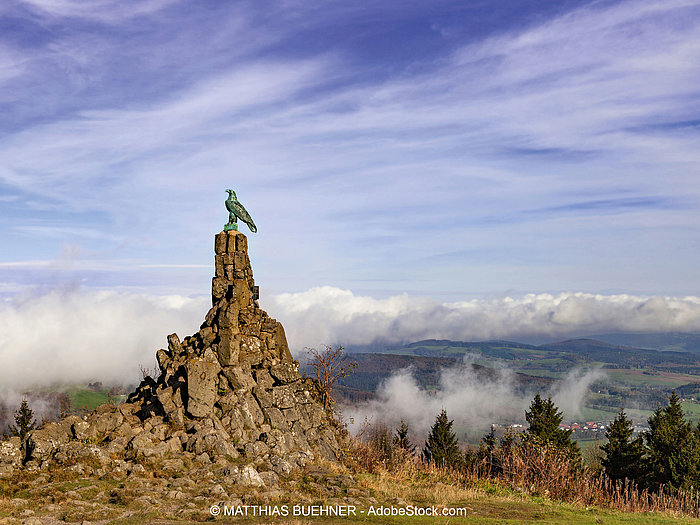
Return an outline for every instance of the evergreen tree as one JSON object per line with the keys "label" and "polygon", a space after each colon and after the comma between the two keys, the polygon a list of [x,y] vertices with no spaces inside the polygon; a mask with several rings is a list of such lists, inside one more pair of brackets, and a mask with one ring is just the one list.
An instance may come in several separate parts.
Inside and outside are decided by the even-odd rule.
{"label": "evergreen tree", "polygon": [[373,448],[379,455],[382,461],[391,462],[394,456],[394,450],[392,444],[391,432],[385,423],[380,423],[372,427],[370,439]]}
{"label": "evergreen tree", "polygon": [[19,408],[15,413],[14,419],[15,419],[16,426],[10,425],[9,428],[11,435],[15,436],[19,436],[22,441],[24,441],[24,439],[29,432],[35,428],[36,422],[33,418],[33,412],[29,407],[26,399],[23,400]]}
{"label": "evergreen tree", "polygon": [[642,437],[632,438],[634,431],[633,424],[622,409],[618,415],[611,423],[605,433],[608,442],[600,447],[606,457],[602,459],[602,465],[605,469],[607,475],[614,480],[622,480],[626,478],[636,482],[640,481],[645,469],[644,464],[645,449]]}
{"label": "evergreen tree", "polygon": [[408,452],[414,452],[415,446],[410,443],[408,436],[409,432],[409,428],[405,421],[402,418],[400,427],[396,430],[396,434],[393,439],[393,443],[395,446]]}
{"label": "evergreen tree", "polygon": [[512,452],[516,443],[514,433],[509,429],[505,434],[501,440],[500,445],[501,452],[505,456],[509,456]]}
{"label": "evergreen tree", "polygon": [[563,420],[563,413],[559,411],[549,396],[545,401],[538,393],[533,400],[528,410],[524,413],[529,426],[527,433],[527,437],[531,439],[535,438],[544,444],[548,444],[560,449],[564,450],[571,459],[581,459],[581,453],[577,444],[571,440],[571,431],[558,428]]}
{"label": "evergreen tree", "polygon": [[500,463],[495,455],[497,447],[495,428],[492,424],[490,431],[482,438],[477,456],[486,467],[489,474],[494,475],[500,474],[502,470]]}
{"label": "evergreen tree", "polygon": [[695,487],[700,486],[700,449],[697,429],[694,430],[690,422],[685,420],[679,396],[673,391],[665,408],[658,407],[648,420],[650,430],[644,434],[648,449],[649,462],[645,480],[647,486],[654,489],[663,484],[673,489]]}
{"label": "evergreen tree", "polygon": [[480,448],[488,454],[492,454],[495,450],[496,446],[496,442],[495,427],[492,425],[489,432],[483,437],[481,441]]}
{"label": "evergreen tree", "polygon": [[446,410],[443,409],[436,419],[434,424],[431,429],[426,442],[423,453],[426,460],[432,461],[439,467],[445,466],[455,468],[461,466],[462,456],[459,448],[457,444],[457,439],[455,434],[452,430],[453,421],[448,421]]}

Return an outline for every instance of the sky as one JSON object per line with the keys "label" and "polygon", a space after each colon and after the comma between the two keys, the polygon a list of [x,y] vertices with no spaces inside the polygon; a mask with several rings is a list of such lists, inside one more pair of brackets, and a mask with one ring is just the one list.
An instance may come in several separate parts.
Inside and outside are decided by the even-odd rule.
{"label": "sky", "polygon": [[[120,0],[14,0],[0,4],[0,333],[0,352],[33,350],[21,334],[50,326],[42,340],[74,337],[67,319],[98,316],[89,327],[97,334],[116,333],[116,319],[135,334],[121,345],[164,339],[161,329],[196,330],[205,312],[213,268],[213,237],[226,223],[225,189],[233,188],[254,219],[260,232],[248,233],[251,259],[263,306],[284,323],[293,347],[339,342],[358,343],[378,338],[408,340],[429,335],[475,339],[538,333],[561,335],[619,329],[700,331],[700,1],[630,1],[458,0],[353,2]],[[161,317],[173,309],[172,322]]]}

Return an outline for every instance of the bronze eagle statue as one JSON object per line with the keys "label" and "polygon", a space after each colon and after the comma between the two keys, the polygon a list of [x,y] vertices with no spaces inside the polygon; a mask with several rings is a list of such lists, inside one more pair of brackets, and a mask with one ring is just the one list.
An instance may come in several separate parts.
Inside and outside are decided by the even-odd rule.
{"label": "bronze eagle statue", "polygon": [[229,195],[225,203],[226,207],[229,212],[229,221],[224,230],[237,230],[237,219],[241,219],[249,228],[251,232],[256,233],[257,229],[250,215],[241,203],[237,199],[235,192],[230,189],[226,189]]}

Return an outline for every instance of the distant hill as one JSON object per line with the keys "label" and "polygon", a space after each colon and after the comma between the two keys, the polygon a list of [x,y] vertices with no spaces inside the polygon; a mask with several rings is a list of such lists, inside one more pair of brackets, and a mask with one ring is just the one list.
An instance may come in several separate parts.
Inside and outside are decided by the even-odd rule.
{"label": "distant hill", "polygon": [[666,402],[671,391],[675,390],[685,398],[684,407],[692,421],[700,420],[700,351],[679,351],[678,348],[692,349],[696,336],[692,334],[669,334],[652,337],[647,334],[624,334],[641,342],[654,343],[677,342],[674,350],[663,350],[636,346],[615,342],[615,335],[623,339],[622,334],[612,334],[609,342],[591,338],[580,338],[538,345],[503,340],[469,342],[432,339],[397,345],[385,345],[372,353],[351,353],[349,357],[359,362],[357,373],[343,380],[344,387],[354,389],[355,398],[362,392],[372,392],[383,379],[389,377],[392,372],[410,365],[419,384],[425,389],[438,388],[439,372],[443,368],[466,362],[484,374],[493,373],[493,366],[504,366],[519,374],[525,391],[547,391],[552,381],[563,378],[571,371],[598,367],[604,369],[605,375],[592,385],[586,399],[585,415],[591,419],[610,420],[620,408],[637,411],[634,416],[641,422],[648,416],[648,411]]}
{"label": "distant hill", "polygon": [[[423,389],[430,390],[439,389],[440,374],[445,369],[450,369],[463,364],[461,357],[457,358],[443,357],[430,357],[396,354],[358,353],[349,355],[349,359],[356,362],[358,366],[353,373],[344,378],[339,379],[335,391],[335,395],[349,402],[363,401],[373,397],[374,393],[383,382],[402,369],[410,368],[413,376],[418,384]],[[517,388],[524,394],[528,394],[548,390],[554,380],[550,378],[530,375],[523,373],[514,373]],[[497,372],[492,368],[476,364],[466,364],[475,375],[486,380],[495,379]],[[309,366],[302,366],[302,371],[308,375],[311,371]]]}
{"label": "distant hill", "polygon": [[430,357],[456,358],[460,359],[469,354],[469,360],[482,364],[494,359],[510,361],[517,365],[530,369],[536,368],[556,373],[560,373],[575,367],[598,363],[613,368],[652,368],[657,371],[700,375],[700,353],[680,351],[665,351],[615,344],[589,338],[583,338],[539,345],[539,346],[509,341],[492,341],[468,342],[430,339],[402,345],[386,346],[376,353]]}
{"label": "distant hill", "polygon": [[700,355],[685,352],[671,351],[662,351],[612,344],[593,339],[574,339],[555,343],[541,345],[537,348],[559,352],[575,354],[594,361],[634,367],[643,367],[648,366],[677,368],[682,367],[700,367]]}
{"label": "distant hill", "polygon": [[672,351],[696,353],[700,353],[700,334],[676,332],[668,333],[611,333],[591,335],[589,338],[616,345],[620,345],[664,351]]}

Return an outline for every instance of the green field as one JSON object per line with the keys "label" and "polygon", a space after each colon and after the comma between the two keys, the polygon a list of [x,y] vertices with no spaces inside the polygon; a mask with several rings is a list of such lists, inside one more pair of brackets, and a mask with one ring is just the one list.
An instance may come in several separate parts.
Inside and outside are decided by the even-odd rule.
{"label": "green field", "polygon": [[700,404],[696,401],[687,401],[682,402],[682,407],[687,419],[696,423],[700,422]]}
{"label": "green field", "polygon": [[[542,369],[531,367],[532,368],[519,367],[514,369],[517,372],[537,377],[541,377],[548,378],[557,379],[563,376],[564,372],[553,371],[543,368]],[[484,366],[488,366],[490,363],[484,363]]]}
{"label": "green field", "polygon": [[696,382],[700,380],[700,376],[685,374],[680,374],[660,372],[646,369],[605,369],[604,371],[611,382],[632,386],[639,386],[676,387],[686,384]]}
{"label": "green field", "polygon": [[579,422],[584,421],[608,422],[613,420],[619,411],[613,409],[609,410],[603,410],[586,406],[582,406],[580,411],[580,415],[576,416],[569,416],[565,414],[565,420],[568,421],[570,420]]}
{"label": "green field", "polygon": [[100,405],[108,402],[108,395],[106,390],[98,392],[82,387],[77,387],[67,391],[73,408],[80,410],[92,410]]}

